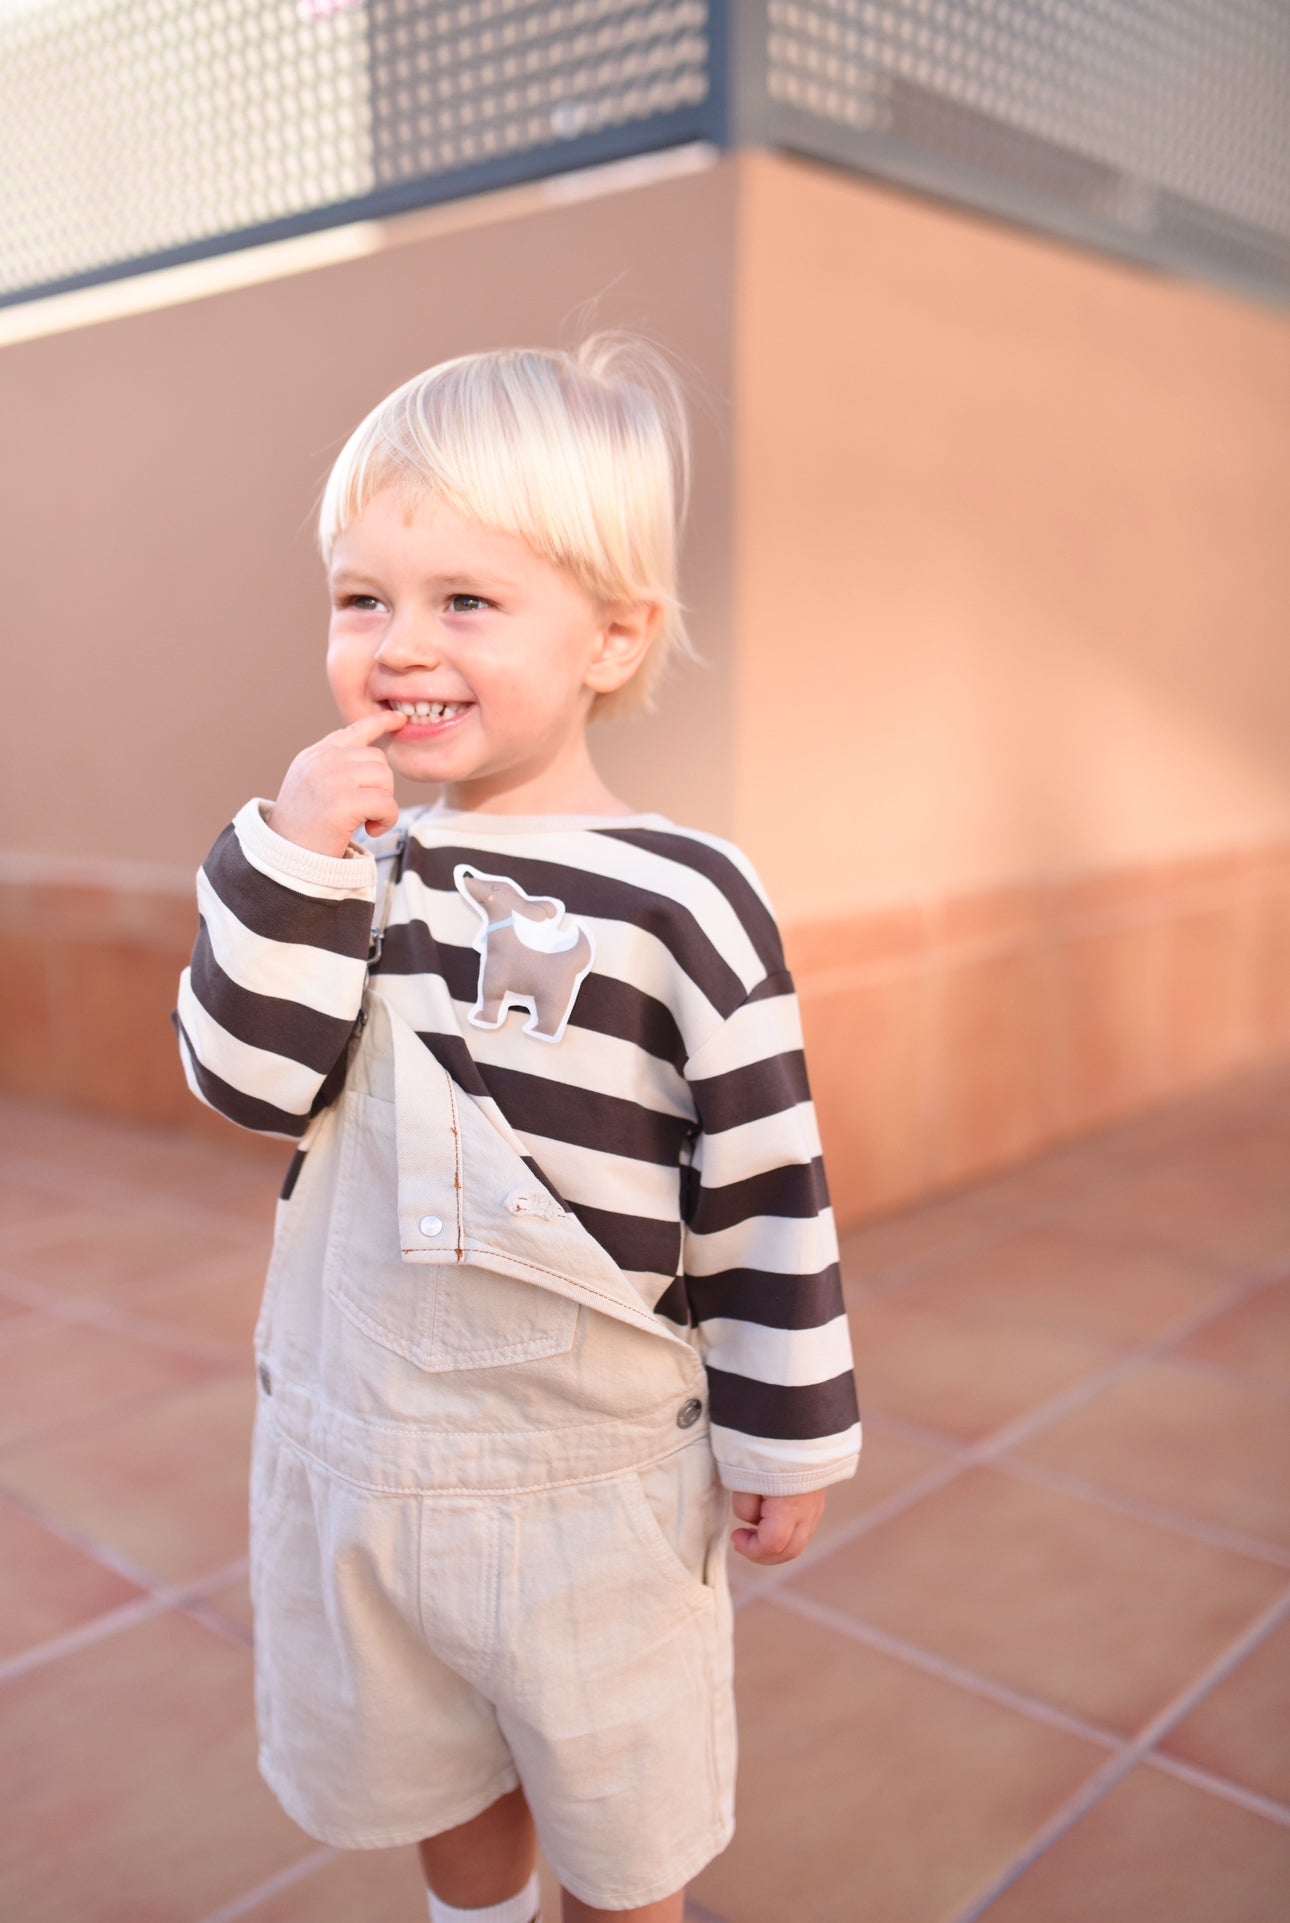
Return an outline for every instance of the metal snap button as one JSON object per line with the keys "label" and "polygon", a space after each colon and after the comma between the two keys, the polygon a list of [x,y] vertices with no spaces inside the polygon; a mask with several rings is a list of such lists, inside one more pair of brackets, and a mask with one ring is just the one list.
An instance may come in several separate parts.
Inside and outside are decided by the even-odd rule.
{"label": "metal snap button", "polygon": [[262,1362],[258,1366],[257,1372],[260,1384],[266,1394],[272,1394],[271,1376],[267,1365]]}
{"label": "metal snap button", "polygon": [[694,1425],[702,1415],[703,1406],[700,1400],[691,1399],[683,1404],[677,1415],[677,1427],[688,1428]]}
{"label": "metal snap button", "polygon": [[429,1214],[420,1219],[418,1226],[420,1233],[428,1238],[432,1238],[440,1234],[443,1228],[443,1222],[437,1215]]}

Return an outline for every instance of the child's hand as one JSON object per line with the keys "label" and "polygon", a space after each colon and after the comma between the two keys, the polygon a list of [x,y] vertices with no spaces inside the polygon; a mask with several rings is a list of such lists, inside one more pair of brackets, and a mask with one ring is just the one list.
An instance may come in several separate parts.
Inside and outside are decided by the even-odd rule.
{"label": "child's hand", "polygon": [[756,1526],[734,1530],[732,1541],[737,1551],[753,1563],[768,1565],[786,1563],[801,1555],[816,1531],[825,1507],[825,1490],[788,1496],[766,1496],[745,1492],[734,1492],[732,1499],[734,1514],[740,1521]]}
{"label": "child's hand", "polygon": [[385,710],[366,716],[327,735],[298,754],[289,767],[267,823],[275,833],[303,847],[328,856],[342,857],[360,825],[375,837],[395,827],[398,817],[393,773],[385,754],[376,744],[380,736],[404,727],[407,716]]}

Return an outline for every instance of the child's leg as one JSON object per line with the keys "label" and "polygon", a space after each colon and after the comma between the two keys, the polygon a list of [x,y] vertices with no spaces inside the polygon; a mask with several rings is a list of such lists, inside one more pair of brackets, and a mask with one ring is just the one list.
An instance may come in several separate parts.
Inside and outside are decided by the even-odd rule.
{"label": "child's leg", "polygon": [[536,1866],[536,1831],[522,1789],[515,1788],[464,1824],[419,1842],[417,1846],[426,1885],[442,1901],[458,1909],[476,1909],[504,1903],[523,1889]]}
{"label": "child's leg", "polygon": [[684,1891],[679,1891],[666,1899],[626,1911],[610,1911],[589,1906],[562,1889],[562,1923],[609,1923],[684,1923]]}

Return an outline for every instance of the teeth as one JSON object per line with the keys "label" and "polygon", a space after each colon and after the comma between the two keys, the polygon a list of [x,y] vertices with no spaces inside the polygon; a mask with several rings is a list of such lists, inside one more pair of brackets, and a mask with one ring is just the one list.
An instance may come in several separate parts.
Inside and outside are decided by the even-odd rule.
{"label": "teeth", "polygon": [[391,701],[388,705],[395,711],[413,718],[440,720],[455,715],[465,707],[466,703],[452,703],[421,701]]}

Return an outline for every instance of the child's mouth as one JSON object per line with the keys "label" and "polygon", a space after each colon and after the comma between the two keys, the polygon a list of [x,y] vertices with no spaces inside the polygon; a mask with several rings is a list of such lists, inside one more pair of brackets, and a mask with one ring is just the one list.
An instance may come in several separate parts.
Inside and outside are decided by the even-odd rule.
{"label": "child's mouth", "polygon": [[391,738],[396,741],[435,738],[444,734],[464,717],[474,706],[474,702],[446,702],[384,700],[379,704],[386,710],[408,716],[405,725]]}

